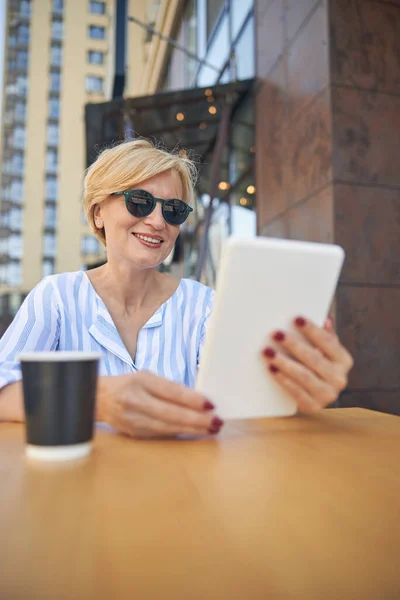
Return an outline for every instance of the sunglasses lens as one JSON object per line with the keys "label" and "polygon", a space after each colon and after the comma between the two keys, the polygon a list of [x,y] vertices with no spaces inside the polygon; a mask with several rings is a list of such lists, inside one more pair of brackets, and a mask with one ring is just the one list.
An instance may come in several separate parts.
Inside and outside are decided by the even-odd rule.
{"label": "sunglasses lens", "polygon": [[164,203],[163,208],[163,214],[165,219],[169,224],[174,225],[181,225],[187,219],[189,212],[188,207],[186,203],[178,199],[174,199]]}
{"label": "sunglasses lens", "polygon": [[154,207],[154,201],[152,197],[144,192],[139,191],[131,194],[126,198],[126,204],[128,212],[137,218],[141,218],[149,215],[152,211]]}

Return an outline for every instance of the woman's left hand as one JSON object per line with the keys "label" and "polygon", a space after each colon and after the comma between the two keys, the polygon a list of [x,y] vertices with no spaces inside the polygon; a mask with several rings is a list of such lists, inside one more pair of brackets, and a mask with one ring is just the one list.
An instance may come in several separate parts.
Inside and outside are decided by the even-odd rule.
{"label": "woman's left hand", "polygon": [[[354,363],[353,358],[340,342],[334,330],[332,320],[328,319],[322,329],[302,317],[297,317],[293,323],[302,336],[282,331],[275,331],[271,336],[275,344],[275,348],[269,347],[265,348],[263,352],[268,368],[277,382],[288,391],[297,404],[300,411],[304,413],[313,413],[336,401],[340,393],[348,386],[348,375]],[[277,350],[276,345],[284,351]]]}

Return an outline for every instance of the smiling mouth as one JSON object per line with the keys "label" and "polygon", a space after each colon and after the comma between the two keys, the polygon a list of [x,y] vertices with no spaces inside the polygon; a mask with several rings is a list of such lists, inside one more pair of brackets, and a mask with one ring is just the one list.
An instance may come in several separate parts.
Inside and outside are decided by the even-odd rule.
{"label": "smiling mouth", "polygon": [[159,245],[165,241],[161,238],[154,237],[140,234],[136,233],[133,233],[134,236],[138,238],[138,239],[150,244],[157,245]]}

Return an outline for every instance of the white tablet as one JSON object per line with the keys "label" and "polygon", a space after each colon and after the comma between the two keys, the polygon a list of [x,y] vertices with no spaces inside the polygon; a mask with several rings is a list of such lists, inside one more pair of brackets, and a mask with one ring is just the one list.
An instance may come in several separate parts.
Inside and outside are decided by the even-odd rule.
{"label": "white tablet", "polygon": [[339,246],[259,237],[250,239],[231,238],[226,242],[222,256],[218,279],[216,296],[199,367],[196,388],[207,396],[216,406],[217,414],[225,419],[288,416],[298,411],[295,403],[277,383],[267,369],[265,360],[261,354],[263,347],[274,345],[269,336],[271,332],[278,329],[295,332],[292,322],[296,316],[301,315],[322,326],[328,314],[344,259],[344,251]]}

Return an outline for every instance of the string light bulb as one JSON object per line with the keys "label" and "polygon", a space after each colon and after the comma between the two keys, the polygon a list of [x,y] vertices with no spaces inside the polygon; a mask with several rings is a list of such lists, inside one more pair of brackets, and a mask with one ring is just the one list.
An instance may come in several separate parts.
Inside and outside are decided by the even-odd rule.
{"label": "string light bulb", "polygon": [[220,181],[218,185],[218,188],[223,191],[229,189],[230,185],[227,181]]}

